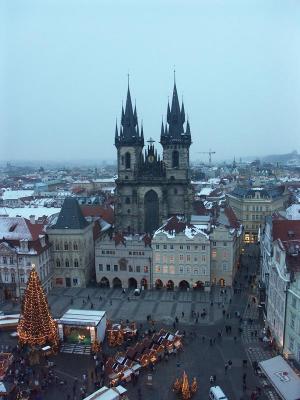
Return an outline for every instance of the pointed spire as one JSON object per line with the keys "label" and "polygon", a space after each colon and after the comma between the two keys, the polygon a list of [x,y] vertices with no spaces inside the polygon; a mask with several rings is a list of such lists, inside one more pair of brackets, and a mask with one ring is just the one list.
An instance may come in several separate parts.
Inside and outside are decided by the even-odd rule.
{"label": "pointed spire", "polygon": [[143,126],[143,120],[141,123],[141,138],[144,139]]}
{"label": "pointed spire", "polygon": [[190,128],[189,120],[187,118],[186,130],[185,134],[186,132],[186,135],[191,135]]}
{"label": "pointed spire", "polygon": [[122,102],[122,106],[121,121],[122,126],[125,122],[125,117],[123,104]]}
{"label": "pointed spire", "polygon": [[185,120],[185,112],[183,100],[182,99],[181,114],[181,123],[184,124]]}
{"label": "pointed spire", "polygon": [[115,139],[117,139],[119,135],[118,134],[117,117],[116,119],[115,134]]}
{"label": "pointed spire", "polygon": [[170,108],[169,101],[168,99],[167,114],[167,122],[170,123],[171,119],[171,113]]}
{"label": "pointed spire", "polygon": [[164,129],[163,120],[162,118],[161,129],[161,136],[164,136]]}

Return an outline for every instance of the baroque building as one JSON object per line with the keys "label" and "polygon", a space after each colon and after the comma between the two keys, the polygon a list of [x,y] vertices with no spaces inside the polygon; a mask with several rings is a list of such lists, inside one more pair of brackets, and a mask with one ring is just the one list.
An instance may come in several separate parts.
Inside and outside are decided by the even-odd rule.
{"label": "baroque building", "polygon": [[167,105],[167,121],[165,126],[162,122],[160,142],[163,149],[162,160],[155,149],[152,138],[148,141],[148,145],[144,153],[144,138],[143,127],[139,128],[136,108],[132,106],[130,90],[128,86],[125,110],[122,106],[121,125],[119,130],[116,125],[115,138],[115,145],[117,149],[118,175],[116,182],[116,196],[117,202],[115,206],[116,229],[122,231],[133,234],[146,232],[151,234],[172,215],[180,215],[189,221],[192,205],[192,189],[190,177],[189,158],[189,150],[191,143],[191,135],[189,121],[186,122],[185,112],[183,102],[180,108],[175,81],[171,106]]}

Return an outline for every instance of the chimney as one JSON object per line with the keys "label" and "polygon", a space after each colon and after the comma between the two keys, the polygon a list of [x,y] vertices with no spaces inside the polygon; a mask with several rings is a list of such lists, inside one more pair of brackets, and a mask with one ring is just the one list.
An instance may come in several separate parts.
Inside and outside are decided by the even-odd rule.
{"label": "chimney", "polygon": [[30,222],[31,224],[35,224],[35,215],[31,215],[29,216]]}

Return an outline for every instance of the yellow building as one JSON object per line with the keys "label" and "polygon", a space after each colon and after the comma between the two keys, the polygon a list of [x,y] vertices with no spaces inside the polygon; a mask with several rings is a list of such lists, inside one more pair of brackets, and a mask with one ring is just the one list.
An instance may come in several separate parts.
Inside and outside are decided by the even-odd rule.
{"label": "yellow building", "polygon": [[260,228],[263,224],[266,216],[271,215],[276,211],[282,210],[286,209],[289,193],[284,186],[269,186],[267,187],[237,187],[230,193],[226,195],[228,203],[232,208],[239,221],[244,227],[244,242],[249,243],[253,243],[257,241]]}

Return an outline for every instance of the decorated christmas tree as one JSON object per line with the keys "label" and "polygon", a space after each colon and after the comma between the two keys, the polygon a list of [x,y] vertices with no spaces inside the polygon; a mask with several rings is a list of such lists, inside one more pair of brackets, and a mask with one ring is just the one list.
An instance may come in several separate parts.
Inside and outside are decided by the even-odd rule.
{"label": "decorated christmas tree", "polygon": [[17,330],[19,337],[19,341],[22,346],[26,344],[32,347],[37,346],[41,346],[47,344],[55,348],[58,346],[58,336],[56,324],[49,312],[49,308],[47,299],[34,266],[32,267],[24,297],[21,317],[18,326]]}
{"label": "decorated christmas tree", "polygon": [[186,373],[184,371],[182,381],[182,386],[181,390],[182,392],[182,396],[183,400],[187,400],[191,398],[191,394],[190,391],[188,378]]}

